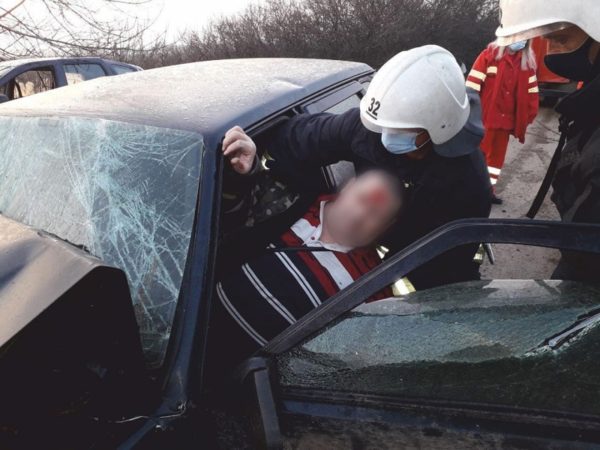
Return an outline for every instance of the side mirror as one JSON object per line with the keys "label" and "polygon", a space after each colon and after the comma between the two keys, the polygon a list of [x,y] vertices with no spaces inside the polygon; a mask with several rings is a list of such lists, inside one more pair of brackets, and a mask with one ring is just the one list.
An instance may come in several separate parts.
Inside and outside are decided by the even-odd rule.
{"label": "side mirror", "polygon": [[8,96],[4,94],[0,94],[0,104],[6,102],[10,101],[10,100]]}

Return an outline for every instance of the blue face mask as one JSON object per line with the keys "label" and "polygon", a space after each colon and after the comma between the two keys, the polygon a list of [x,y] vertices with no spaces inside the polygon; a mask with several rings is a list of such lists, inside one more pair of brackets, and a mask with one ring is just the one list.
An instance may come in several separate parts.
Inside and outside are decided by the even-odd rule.
{"label": "blue face mask", "polygon": [[527,41],[523,40],[525,41],[522,41],[516,42],[510,45],[509,44],[509,49],[514,52],[517,52],[522,50],[525,49],[526,45],[527,45]]}
{"label": "blue face mask", "polygon": [[389,133],[384,132],[382,135],[382,143],[389,152],[396,155],[400,155],[412,152],[418,149],[417,147],[416,140],[420,133],[411,132]]}

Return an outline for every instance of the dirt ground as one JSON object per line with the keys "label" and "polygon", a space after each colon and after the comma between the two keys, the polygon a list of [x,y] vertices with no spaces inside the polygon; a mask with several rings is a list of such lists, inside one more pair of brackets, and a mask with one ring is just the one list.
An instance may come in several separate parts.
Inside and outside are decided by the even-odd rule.
{"label": "dirt ground", "polygon": [[[521,145],[515,138],[511,139],[506,163],[496,192],[504,201],[503,205],[493,207],[492,218],[524,218],[537,192],[558,142],[558,121],[556,113],[552,109],[542,108],[534,124],[529,128],[525,144]],[[482,270],[482,274],[485,279],[549,279],[559,259],[559,252],[552,250],[519,246],[493,245],[497,264],[491,265],[487,260]],[[545,220],[558,220],[557,212],[549,199],[550,193],[537,218]]]}

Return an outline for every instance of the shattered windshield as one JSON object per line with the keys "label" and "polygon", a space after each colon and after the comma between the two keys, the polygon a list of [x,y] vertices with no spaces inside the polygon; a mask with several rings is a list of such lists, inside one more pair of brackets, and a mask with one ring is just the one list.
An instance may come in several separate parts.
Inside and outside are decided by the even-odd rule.
{"label": "shattered windshield", "polygon": [[284,386],[327,390],[334,386],[339,390],[360,393],[492,403],[501,403],[505,405],[600,414],[600,286],[554,281],[495,281],[460,284],[412,294],[402,299],[363,305],[347,315],[339,322],[280,358],[279,368]]}
{"label": "shattered windshield", "polygon": [[99,119],[68,117],[0,117],[0,210],[6,216],[50,233],[85,249],[109,264],[123,269],[127,276],[147,357],[150,363],[159,364],[164,355],[181,283],[193,225],[203,147],[203,137],[194,133]]}

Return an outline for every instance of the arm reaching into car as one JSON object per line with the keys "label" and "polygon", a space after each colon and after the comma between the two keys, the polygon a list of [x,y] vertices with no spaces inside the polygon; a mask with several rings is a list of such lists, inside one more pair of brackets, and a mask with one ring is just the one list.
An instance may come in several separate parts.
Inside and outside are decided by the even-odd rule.
{"label": "arm reaching into car", "polygon": [[357,108],[340,115],[336,115],[325,113],[311,115],[307,114],[295,116],[278,128],[272,137],[267,151],[272,160],[268,166],[283,170],[295,170],[299,167],[321,167],[344,160],[355,161],[357,149],[362,146],[360,141],[364,136],[363,126],[360,120],[360,112]]}

